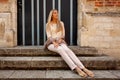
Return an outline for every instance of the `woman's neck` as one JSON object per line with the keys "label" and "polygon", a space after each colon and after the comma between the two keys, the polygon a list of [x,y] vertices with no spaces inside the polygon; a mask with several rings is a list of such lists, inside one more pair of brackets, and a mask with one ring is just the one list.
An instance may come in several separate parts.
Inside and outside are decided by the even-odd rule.
{"label": "woman's neck", "polygon": [[54,23],[57,23],[57,19],[54,19],[50,22]]}

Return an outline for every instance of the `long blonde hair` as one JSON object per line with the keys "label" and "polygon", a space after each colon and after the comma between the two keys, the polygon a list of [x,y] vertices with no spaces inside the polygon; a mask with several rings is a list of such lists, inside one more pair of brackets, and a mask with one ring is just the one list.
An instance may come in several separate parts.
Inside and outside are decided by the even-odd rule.
{"label": "long blonde hair", "polygon": [[[46,27],[48,27],[46,28],[50,30],[50,26],[49,25],[52,20],[53,11],[57,10],[56,11],[58,10],[54,9],[50,11],[48,18]],[[57,31],[56,29],[57,32],[62,31],[63,31],[62,25],[60,20],[59,19],[58,17],[57,26]]]}

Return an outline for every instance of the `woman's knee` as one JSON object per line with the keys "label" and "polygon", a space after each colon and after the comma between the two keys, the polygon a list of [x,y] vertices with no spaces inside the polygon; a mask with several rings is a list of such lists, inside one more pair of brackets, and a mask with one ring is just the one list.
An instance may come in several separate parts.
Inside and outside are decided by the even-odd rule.
{"label": "woman's knee", "polygon": [[70,51],[70,50],[66,44],[63,44],[61,45],[64,50],[66,51]]}
{"label": "woman's knee", "polygon": [[48,47],[49,50],[53,49],[54,47],[53,43],[52,45],[51,43]]}
{"label": "woman's knee", "polygon": [[57,52],[57,48],[56,50],[53,44],[52,44],[48,46],[48,50],[55,52]]}
{"label": "woman's knee", "polygon": [[61,52],[63,50],[61,46],[56,47],[52,44],[48,46],[48,50],[57,52]]}
{"label": "woman's knee", "polygon": [[63,49],[60,45],[59,47],[58,45],[57,50],[59,52],[63,51]]}

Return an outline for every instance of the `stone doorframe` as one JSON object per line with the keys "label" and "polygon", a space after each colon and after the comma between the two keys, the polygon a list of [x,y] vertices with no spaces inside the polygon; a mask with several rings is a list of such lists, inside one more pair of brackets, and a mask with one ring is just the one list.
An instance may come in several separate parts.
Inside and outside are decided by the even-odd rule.
{"label": "stone doorframe", "polygon": [[82,10],[81,0],[77,0],[77,11],[78,9],[77,13],[78,11],[77,16],[77,33],[78,31],[77,36],[77,45],[80,46],[81,46],[81,37],[82,35],[81,34],[82,28],[85,28],[83,21],[83,17]]}
{"label": "stone doorframe", "polygon": [[[12,47],[17,46],[17,0],[0,0],[0,47]],[[78,35],[77,44],[80,45],[81,31],[80,32],[81,28],[82,19],[81,15],[82,16],[80,8],[81,8],[80,4],[80,0],[78,0],[78,14],[77,12],[78,18],[78,30],[77,37]]]}

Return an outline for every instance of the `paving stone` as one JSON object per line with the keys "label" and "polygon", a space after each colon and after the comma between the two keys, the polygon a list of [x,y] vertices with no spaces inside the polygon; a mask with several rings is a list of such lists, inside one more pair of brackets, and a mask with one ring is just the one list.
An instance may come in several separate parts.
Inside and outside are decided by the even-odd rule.
{"label": "paving stone", "polygon": [[111,73],[119,78],[120,78],[120,70],[115,71],[113,70],[108,71],[111,72]]}
{"label": "paving stone", "polygon": [[0,60],[4,59],[6,57],[0,57]]}
{"label": "paving stone", "polygon": [[48,70],[46,73],[46,78],[62,78],[60,79],[67,78],[81,78],[81,77],[72,71],[68,70],[70,71],[64,70]]}
{"label": "paving stone", "polygon": [[[120,77],[119,77],[112,73],[116,73],[116,71],[119,75],[120,73],[120,71],[115,70],[111,70],[113,71],[111,72],[107,70],[93,70],[93,71],[95,75],[95,77],[93,78],[89,78],[91,77],[84,78],[80,76],[72,71],[68,70],[13,70],[15,71],[9,70],[1,70],[2,74],[0,72],[0,80],[120,80]],[[5,75],[8,74],[8,76],[1,77],[1,75]]]}
{"label": "paving stone", "polygon": [[[99,78],[103,77],[101,78],[116,78],[118,77],[114,75],[110,72],[108,71],[110,70],[107,70],[103,71],[105,70],[102,70],[98,71],[92,71],[95,73],[95,77]],[[115,72],[117,72],[116,70]],[[114,71],[113,70],[113,72],[114,72]]]}
{"label": "paving stone", "polygon": [[9,78],[14,72],[14,70],[0,70],[0,78]]}
{"label": "paving stone", "polygon": [[40,70],[42,71],[38,70],[18,70],[14,72],[9,78],[24,78],[22,79],[27,78],[45,78],[45,72],[47,71],[44,71]]}
{"label": "paving stone", "polygon": [[[65,70],[57,70],[59,71],[55,70],[49,70],[51,71],[47,71],[46,76],[46,78],[52,78],[50,79],[55,78],[61,78],[62,79],[67,78],[71,78],[69,79],[74,78],[78,79],[79,77],[79,79],[82,78],[78,75],[70,71],[65,71],[67,70],[63,71]],[[112,73],[106,70],[93,70],[94,74],[95,74],[95,78],[98,79],[102,79],[100,78],[105,79],[103,78],[110,79],[117,79],[118,77],[117,76],[112,74]],[[118,71],[113,71],[115,73]],[[90,78],[89,76],[88,78]],[[120,72],[119,71],[119,73],[120,73]]]}

